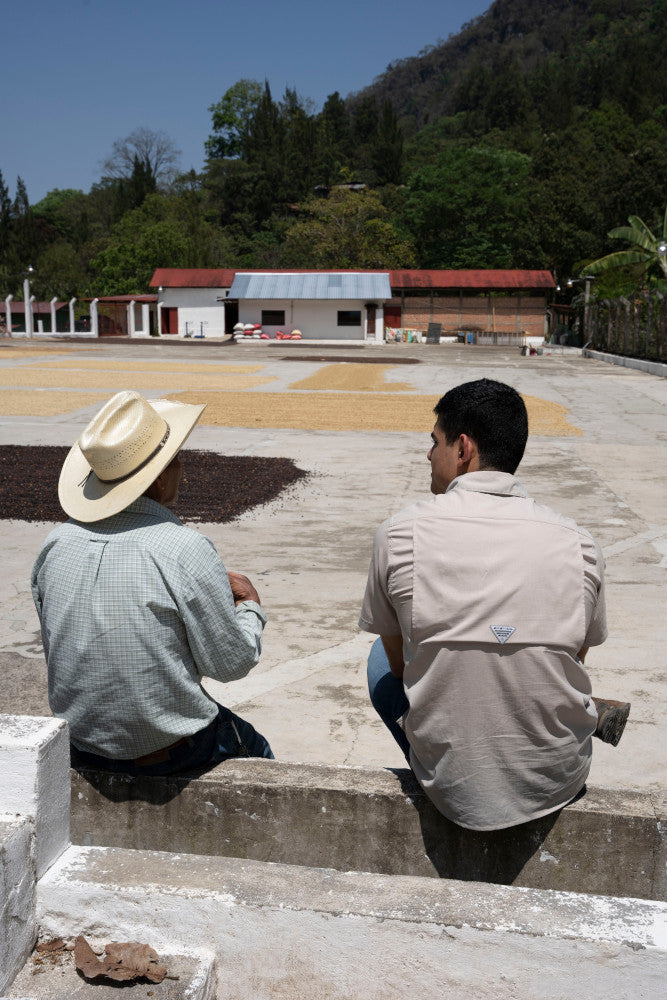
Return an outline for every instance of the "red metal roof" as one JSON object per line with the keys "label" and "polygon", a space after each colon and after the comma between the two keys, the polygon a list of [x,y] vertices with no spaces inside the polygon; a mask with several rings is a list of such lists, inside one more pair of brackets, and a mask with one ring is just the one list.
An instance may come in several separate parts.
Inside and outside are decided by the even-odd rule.
{"label": "red metal roof", "polygon": [[[122,294],[124,295],[106,296],[101,296],[97,297],[98,302],[103,303],[117,303],[121,304],[133,301],[138,304],[147,303],[156,303],[158,296],[155,294]],[[82,300],[83,301],[93,301],[91,298]]]}
{"label": "red metal roof", "polygon": [[399,289],[429,289],[434,288],[492,290],[503,289],[542,289],[555,288],[555,282],[551,273],[545,270],[505,270],[481,269],[474,270],[391,270],[390,277],[392,288]]}
{"label": "red metal roof", "polygon": [[[326,269],[328,273],[389,273],[391,289],[465,289],[486,290],[555,289],[555,282],[551,273],[546,270],[497,270],[491,269],[469,270],[427,270],[349,269]],[[150,283],[151,287],[206,288],[230,288],[236,273],[317,273],[323,269],[273,268],[199,269],[159,268],[155,272]]]}
{"label": "red metal roof", "polygon": [[189,268],[158,268],[154,273],[150,283],[150,287],[209,288],[226,288],[231,287],[236,271],[242,269],[211,269]]}

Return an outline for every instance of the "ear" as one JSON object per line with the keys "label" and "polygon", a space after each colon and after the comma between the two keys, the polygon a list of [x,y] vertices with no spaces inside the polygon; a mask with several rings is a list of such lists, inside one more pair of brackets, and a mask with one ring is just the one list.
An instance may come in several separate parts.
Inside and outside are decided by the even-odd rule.
{"label": "ear", "polygon": [[478,449],[475,441],[467,435],[463,433],[458,438],[457,446],[458,450],[457,455],[457,460],[459,467],[467,467],[478,458]]}

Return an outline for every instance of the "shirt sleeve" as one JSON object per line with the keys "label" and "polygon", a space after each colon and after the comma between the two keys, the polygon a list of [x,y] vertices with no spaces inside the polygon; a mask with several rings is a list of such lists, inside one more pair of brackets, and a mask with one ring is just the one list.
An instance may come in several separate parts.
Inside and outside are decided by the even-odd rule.
{"label": "shirt sleeve", "polygon": [[200,534],[189,549],[183,570],[185,581],[179,605],[179,609],[186,632],[189,646],[200,674],[223,682],[245,677],[258,661],[261,653],[263,629],[267,618],[259,604],[249,600],[235,605],[226,569],[212,542]]}
{"label": "shirt sleeve", "polygon": [[586,531],[581,538],[582,551],[584,562],[584,587],[587,611],[590,607],[590,620],[587,613],[588,626],[583,646],[588,647],[600,645],[607,639],[606,606],[604,572],[605,565],[603,555],[599,545]]}
{"label": "shirt sleeve", "polygon": [[397,615],[389,597],[388,588],[389,559],[388,530],[388,522],[384,522],[378,529],[375,535],[365,594],[358,626],[365,631],[381,635],[401,635],[401,629]]}

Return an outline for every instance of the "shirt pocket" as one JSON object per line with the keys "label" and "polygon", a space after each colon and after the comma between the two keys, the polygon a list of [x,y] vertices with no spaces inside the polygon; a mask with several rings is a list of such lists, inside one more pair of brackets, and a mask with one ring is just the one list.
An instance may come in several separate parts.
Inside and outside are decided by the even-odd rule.
{"label": "shirt pocket", "polygon": [[417,643],[431,640],[443,642],[552,645],[577,651],[583,643],[585,632],[585,612],[583,588],[583,559],[577,534],[563,525],[529,520],[470,518],[448,518],[418,522],[414,526],[414,586],[412,610],[412,634]]}

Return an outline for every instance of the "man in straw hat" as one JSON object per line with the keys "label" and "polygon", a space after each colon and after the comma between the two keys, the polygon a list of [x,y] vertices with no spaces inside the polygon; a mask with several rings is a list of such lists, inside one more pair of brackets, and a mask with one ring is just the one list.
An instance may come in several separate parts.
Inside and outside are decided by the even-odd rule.
{"label": "man in straw hat", "polygon": [[256,589],[245,576],[227,571],[210,540],[184,525],[167,507],[176,501],[182,470],[182,446],[206,407],[167,400],[148,401],[135,391],[117,393],[90,422],[66,457],[59,480],[59,500],[70,519],[50,533],[34,565],[31,581],[48,668],[49,703],[54,714],[70,724],[72,764],[138,774],[169,774],[239,756],[274,757],[266,740],[248,723],[214,701],[200,685],[203,675],[225,682],[245,676],[258,661],[265,618]]}

